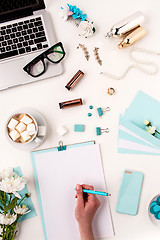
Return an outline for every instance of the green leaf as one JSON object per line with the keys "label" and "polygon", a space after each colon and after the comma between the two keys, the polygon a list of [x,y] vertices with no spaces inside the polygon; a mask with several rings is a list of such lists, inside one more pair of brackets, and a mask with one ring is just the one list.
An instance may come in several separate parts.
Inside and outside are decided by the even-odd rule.
{"label": "green leaf", "polygon": [[0,210],[2,210],[3,212],[4,208],[4,207],[0,205]]}
{"label": "green leaf", "polygon": [[6,206],[4,210],[6,211],[4,212],[7,212],[15,207],[16,203],[17,203],[18,199],[16,196],[14,199],[12,199],[11,203]]}
{"label": "green leaf", "polygon": [[0,201],[3,206],[6,206],[6,203],[1,195],[0,196]]}

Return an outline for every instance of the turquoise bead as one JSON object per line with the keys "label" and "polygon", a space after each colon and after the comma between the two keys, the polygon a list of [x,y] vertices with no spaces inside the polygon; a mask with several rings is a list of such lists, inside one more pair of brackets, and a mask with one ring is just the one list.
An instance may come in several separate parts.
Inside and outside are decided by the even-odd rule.
{"label": "turquoise bead", "polygon": [[90,113],[88,113],[88,116],[91,117],[93,115]]}
{"label": "turquoise bead", "polygon": [[157,204],[160,205],[160,195],[157,199]]}
{"label": "turquoise bead", "polygon": [[153,210],[155,213],[160,211],[160,206],[159,205],[155,205],[154,207],[153,205]]}
{"label": "turquoise bead", "polygon": [[88,107],[91,109],[93,109],[93,106],[91,105]]}
{"label": "turquoise bead", "polygon": [[150,204],[150,208],[156,205],[158,204],[156,203],[158,202],[154,201]]}
{"label": "turquoise bead", "polygon": [[150,209],[150,213],[153,214],[155,214],[154,207],[153,205]]}
{"label": "turquoise bead", "polygon": [[157,220],[160,220],[160,212],[156,212],[154,215]]}

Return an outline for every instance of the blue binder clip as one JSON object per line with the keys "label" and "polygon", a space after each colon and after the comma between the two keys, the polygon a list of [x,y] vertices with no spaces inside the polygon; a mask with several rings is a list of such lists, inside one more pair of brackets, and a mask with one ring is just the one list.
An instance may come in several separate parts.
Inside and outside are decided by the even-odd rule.
{"label": "blue binder clip", "polygon": [[63,141],[59,141],[59,146],[57,147],[58,151],[61,151],[66,150],[66,146],[63,145]]}
{"label": "blue binder clip", "polygon": [[96,127],[96,132],[97,136],[100,135],[102,135],[104,133],[109,133],[109,128],[103,129],[99,128],[101,127]]}
{"label": "blue binder clip", "polygon": [[98,115],[101,116],[102,116],[105,111],[110,111],[110,107],[108,107],[104,109],[103,110],[100,106],[100,108],[97,108]]}

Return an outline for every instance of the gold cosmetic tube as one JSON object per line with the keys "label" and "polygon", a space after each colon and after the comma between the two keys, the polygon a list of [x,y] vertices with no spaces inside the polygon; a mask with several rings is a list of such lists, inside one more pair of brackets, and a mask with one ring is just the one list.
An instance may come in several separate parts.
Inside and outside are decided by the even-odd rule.
{"label": "gold cosmetic tube", "polygon": [[134,43],[140,39],[144,36],[146,35],[146,33],[145,29],[141,26],[137,28],[129,34],[123,38],[123,39],[118,46],[119,49],[130,46]]}

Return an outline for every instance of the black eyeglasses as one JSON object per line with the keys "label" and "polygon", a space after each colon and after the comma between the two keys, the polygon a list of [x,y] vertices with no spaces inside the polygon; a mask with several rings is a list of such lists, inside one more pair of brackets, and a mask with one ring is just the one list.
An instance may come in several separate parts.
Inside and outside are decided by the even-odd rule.
{"label": "black eyeglasses", "polygon": [[23,70],[27,72],[30,76],[34,77],[38,77],[43,74],[46,70],[46,66],[44,60],[45,58],[49,61],[53,63],[58,63],[64,58],[65,54],[65,52],[63,46],[61,42],[59,42],[51,47],[47,50],[35,58],[24,67]]}

